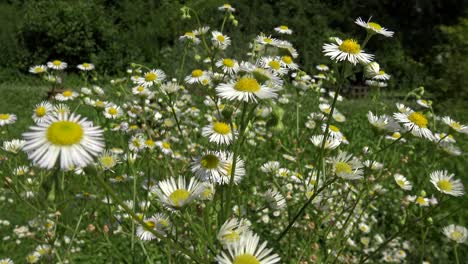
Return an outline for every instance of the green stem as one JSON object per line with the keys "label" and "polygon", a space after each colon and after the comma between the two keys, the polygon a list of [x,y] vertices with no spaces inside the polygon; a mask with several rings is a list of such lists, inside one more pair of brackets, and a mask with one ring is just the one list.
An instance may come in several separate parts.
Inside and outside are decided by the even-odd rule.
{"label": "green stem", "polygon": [[460,262],[458,252],[458,244],[455,244],[454,248],[454,252],[456,264],[460,264]]}

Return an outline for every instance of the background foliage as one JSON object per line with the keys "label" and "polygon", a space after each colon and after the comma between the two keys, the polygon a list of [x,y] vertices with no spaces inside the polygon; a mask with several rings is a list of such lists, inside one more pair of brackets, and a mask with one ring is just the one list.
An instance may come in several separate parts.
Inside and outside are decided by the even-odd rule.
{"label": "background foliage", "polygon": [[[390,83],[390,89],[408,90],[423,85],[436,97],[468,99],[468,78],[466,74],[468,67],[468,26],[466,1],[460,0],[409,1],[375,0],[356,1],[346,0],[332,0],[328,1],[312,0],[241,0],[234,3],[239,26],[227,33],[235,39],[251,39],[256,32],[269,32],[279,24],[286,24],[298,33],[290,38],[301,54],[301,63],[306,70],[321,62],[327,62],[320,52],[322,43],[330,36],[342,36],[342,32],[353,32],[357,38],[361,33],[352,23],[359,15],[365,19],[370,17],[397,33],[391,41],[370,43],[368,50],[378,50],[372,45],[379,45],[377,56],[382,66],[399,81]],[[193,28],[193,20],[181,20],[180,8],[187,5],[196,9],[202,22],[207,24],[220,23],[211,13],[225,0],[121,0],[117,1],[103,0],[39,0],[35,1],[9,0],[0,4],[0,22],[2,26],[0,33],[0,81],[22,78],[21,74],[26,73],[29,66],[54,59],[60,59],[74,66],[86,60],[95,63],[100,71],[111,75],[124,70],[131,61],[161,67],[169,71],[174,69],[182,47],[177,43],[177,37]],[[229,52],[235,53],[248,41],[235,43]]]}

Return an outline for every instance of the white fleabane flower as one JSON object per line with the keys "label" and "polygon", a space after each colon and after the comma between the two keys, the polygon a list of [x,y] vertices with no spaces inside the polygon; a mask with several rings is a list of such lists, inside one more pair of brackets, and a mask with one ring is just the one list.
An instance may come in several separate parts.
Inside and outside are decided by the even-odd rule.
{"label": "white fleabane flower", "polygon": [[364,28],[369,32],[375,34],[375,33],[380,34],[386,37],[392,37],[394,33],[393,31],[389,31],[389,30],[383,27],[377,23],[369,21],[367,22],[363,21],[360,17],[356,19],[355,23]]}
{"label": "white fleabane flower", "polygon": [[366,64],[372,61],[373,55],[365,53],[364,50],[361,50],[361,47],[356,40],[352,39],[347,39],[343,41],[337,37],[335,43],[324,44],[323,49],[324,55],[329,56],[332,60],[341,61],[348,61],[353,64],[362,63]]}
{"label": "white fleabane flower", "polygon": [[401,189],[406,190],[412,190],[412,185],[403,175],[399,174],[395,174],[394,177],[394,179],[397,184]]}
{"label": "white fleabane flower", "polygon": [[55,60],[53,61],[47,62],[47,67],[55,70],[65,70],[63,69],[67,68],[67,63],[63,62],[59,60]]}
{"label": "white fleabane flower", "polygon": [[464,243],[466,240],[468,235],[468,231],[465,227],[451,224],[452,225],[447,226],[443,228],[443,232],[446,237],[456,242],[457,243]]}
{"label": "white fleabane flower", "polygon": [[363,176],[363,165],[358,159],[354,157],[350,154],[349,155],[345,152],[340,152],[337,156],[332,158],[327,161],[332,164],[333,172],[339,177],[346,179],[352,180],[361,179]]}
{"label": "white fleabane flower", "polygon": [[264,85],[261,85],[255,78],[249,77],[243,77],[237,81],[232,81],[228,83],[222,83],[216,87],[216,91],[219,97],[230,100],[234,100],[248,102],[257,102],[258,99],[265,99],[276,98],[277,94],[270,88]]}
{"label": "white fleabane flower", "polygon": [[51,169],[55,164],[60,156],[60,169],[65,170],[76,167],[84,167],[93,161],[93,156],[97,155],[103,151],[104,145],[102,136],[103,132],[99,127],[95,127],[91,122],[77,115],[64,114],[60,115],[49,116],[45,121],[30,128],[31,131],[23,134],[26,143],[23,149],[34,163],[43,168]]}
{"label": "white fleabane flower", "polygon": [[76,67],[80,70],[85,71],[90,71],[94,69],[95,69],[95,68],[94,64],[88,63],[83,63],[81,64],[80,64]]}
{"label": "white fleabane flower", "polygon": [[284,34],[291,35],[293,32],[288,26],[282,25],[280,26],[279,26],[273,29],[277,32],[281,34]]}
{"label": "white fleabane flower", "polygon": [[156,187],[151,191],[156,194],[163,205],[170,209],[179,209],[194,200],[198,198],[205,189],[205,185],[194,178],[191,178],[187,185],[187,181],[184,177],[180,176],[178,178],[174,178],[174,177],[158,182]]}
{"label": "white fleabane flower", "polygon": [[464,188],[462,183],[461,180],[457,179],[453,179],[455,175],[453,174],[448,174],[448,172],[444,170],[445,171],[435,171],[430,174],[430,180],[431,182],[437,190],[443,193],[454,196],[463,196],[464,194]]}
{"label": "white fleabane flower", "polygon": [[259,236],[250,232],[245,233],[238,241],[227,246],[227,253],[223,251],[220,255],[216,256],[216,261],[220,264],[238,264],[242,263],[257,264],[274,264],[280,262],[280,258],[277,254],[273,254],[271,249],[266,248],[268,242],[265,242],[259,245]]}
{"label": "white fleabane flower", "polygon": [[156,84],[158,84],[165,80],[166,76],[166,75],[163,70],[158,69],[154,69],[144,74],[144,76],[137,79],[136,82],[139,85],[146,87],[150,87]]}

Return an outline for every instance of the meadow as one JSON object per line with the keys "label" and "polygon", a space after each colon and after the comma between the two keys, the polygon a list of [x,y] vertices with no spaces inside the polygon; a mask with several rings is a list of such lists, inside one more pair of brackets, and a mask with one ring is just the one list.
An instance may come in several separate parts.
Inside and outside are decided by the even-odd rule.
{"label": "meadow", "polygon": [[[242,52],[229,52],[236,40],[228,35],[228,28],[238,26],[235,6],[225,4],[212,11],[219,17],[219,24],[205,25],[193,8],[182,7],[182,19],[193,21],[193,31],[182,32],[177,40],[182,48],[173,71],[130,62],[120,75],[105,75],[90,61],[71,66],[60,58],[29,66],[30,77],[0,84],[0,235],[0,264],[27,263],[219,263],[223,264],[330,263],[465,263],[468,256],[466,241],[468,235],[465,185],[467,181],[468,115],[464,102],[435,98],[422,87],[387,90],[388,81],[399,82],[379,64],[373,48],[392,38],[394,32],[378,22],[378,18],[355,18],[354,26],[363,33],[358,37],[340,38],[331,35],[322,45],[322,57],[329,63],[304,67],[298,63],[300,56],[289,36],[302,33],[283,24],[256,35]],[[366,88],[366,93],[358,98],[352,94],[358,83]]]}

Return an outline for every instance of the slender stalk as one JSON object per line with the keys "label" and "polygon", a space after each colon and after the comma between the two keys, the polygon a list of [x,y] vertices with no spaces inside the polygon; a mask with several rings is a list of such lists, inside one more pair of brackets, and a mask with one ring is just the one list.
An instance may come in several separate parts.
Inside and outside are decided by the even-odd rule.
{"label": "slender stalk", "polygon": [[458,252],[458,244],[455,244],[454,248],[454,252],[456,264],[460,264],[460,262]]}

